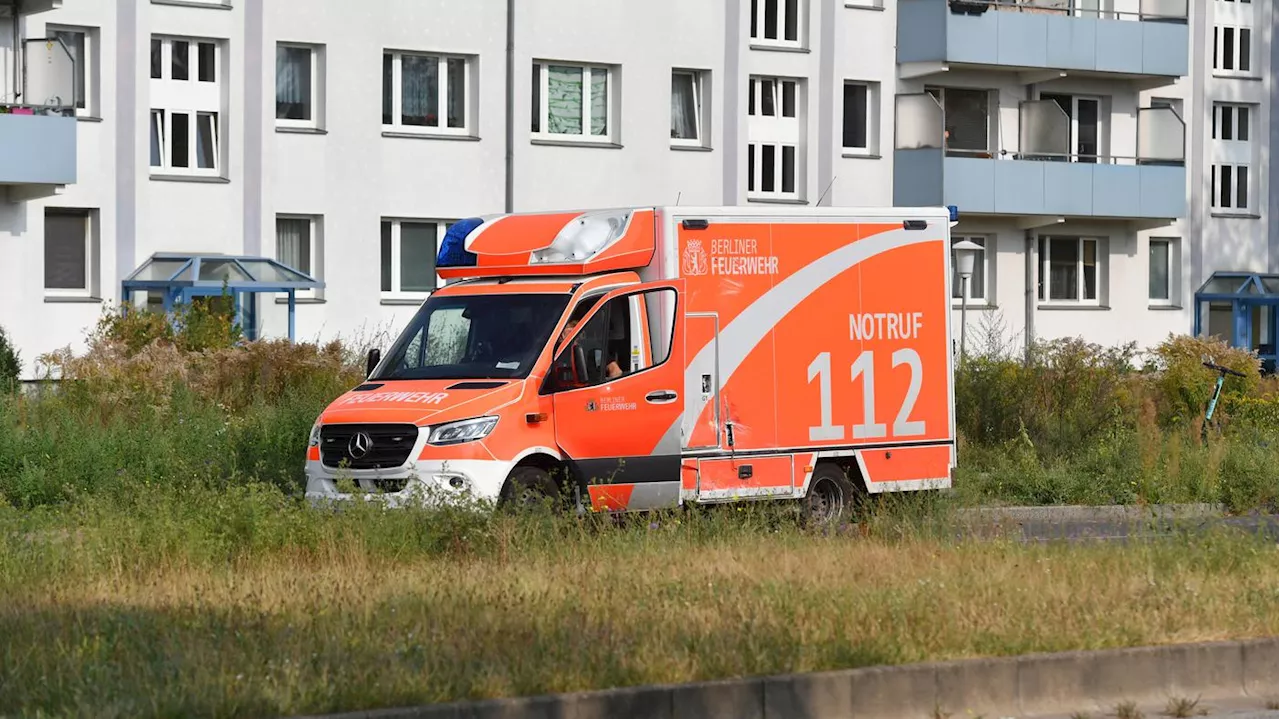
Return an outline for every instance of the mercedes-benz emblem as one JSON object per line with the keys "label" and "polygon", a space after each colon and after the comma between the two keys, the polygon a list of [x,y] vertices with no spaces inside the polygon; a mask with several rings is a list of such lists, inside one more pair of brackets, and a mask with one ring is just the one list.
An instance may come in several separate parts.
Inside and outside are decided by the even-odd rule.
{"label": "mercedes-benz emblem", "polygon": [[373,444],[372,438],[365,432],[361,431],[354,434],[349,441],[347,449],[350,457],[354,459],[359,459],[367,455],[372,448]]}

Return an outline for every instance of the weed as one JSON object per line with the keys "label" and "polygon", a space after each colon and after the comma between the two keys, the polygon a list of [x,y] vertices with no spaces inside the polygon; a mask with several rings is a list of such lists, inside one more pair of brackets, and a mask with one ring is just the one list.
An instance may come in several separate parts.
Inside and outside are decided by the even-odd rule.
{"label": "weed", "polygon": [[1136,703],[1132,701],[1125,701],[1117,704],[1115,708],[1115,716],[1119,719],[1144,719],[1144,715],[1138,708]]}
{"label": "weed", "polygon": [[1177,719],[1188,719],[1194,716],[1204,716],[1209,714],[1208,710],[1199,706],[1200,698],[1192,699],[1172,697],[1168,701],[1164,713],[1167,716],[1174,717]]}

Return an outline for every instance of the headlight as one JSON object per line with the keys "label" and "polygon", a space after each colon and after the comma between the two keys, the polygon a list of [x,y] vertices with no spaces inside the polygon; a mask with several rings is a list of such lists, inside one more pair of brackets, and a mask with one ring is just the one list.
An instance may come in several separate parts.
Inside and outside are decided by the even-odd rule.
{"label": "headlight", "polygon": [[312,427],[309,438],[308,446],[318,446],[320,442],[320,437],[322,425],[318,418]]}
{"label": "headlight", "polygon": [[443,424],[433,427],[430,432],[427,442],[433,445],[444,445],[461,443],[480,439],[488,435],[498,423],[498,417],[482,417]]}

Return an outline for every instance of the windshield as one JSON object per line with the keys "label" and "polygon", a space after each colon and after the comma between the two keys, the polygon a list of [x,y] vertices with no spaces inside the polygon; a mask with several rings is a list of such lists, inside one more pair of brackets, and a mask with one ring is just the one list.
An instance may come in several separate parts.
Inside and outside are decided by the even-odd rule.
{"label": "windshield", "polygon": [[494,295],[475,295],[433,296],[427,300],[370,379],[377,380],[418,379],[517,379],[527,376],[568,303],[569,294],[498,294]]}

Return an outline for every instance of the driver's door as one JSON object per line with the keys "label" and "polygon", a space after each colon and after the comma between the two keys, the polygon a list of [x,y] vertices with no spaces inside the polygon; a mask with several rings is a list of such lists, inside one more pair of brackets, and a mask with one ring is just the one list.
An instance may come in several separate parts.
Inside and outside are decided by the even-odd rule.
{"label": "driver's door", "polygon": [[684,379],[684,309],[681,300],[682,281],[638,284],[612,291],[600,299],[559,350],[550,374],[557,442],[587,490],[594,507],[609,509],[649,509],[678,503]]}

